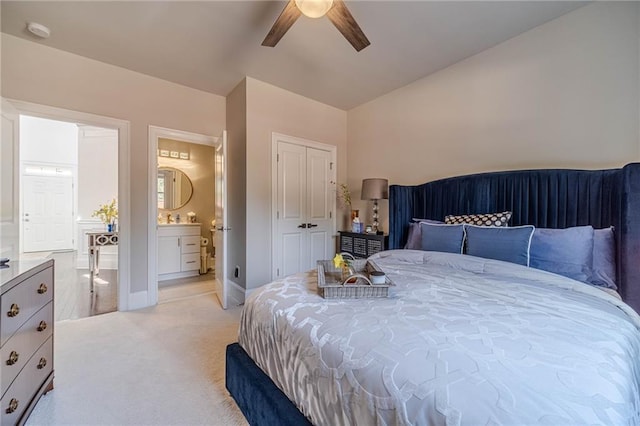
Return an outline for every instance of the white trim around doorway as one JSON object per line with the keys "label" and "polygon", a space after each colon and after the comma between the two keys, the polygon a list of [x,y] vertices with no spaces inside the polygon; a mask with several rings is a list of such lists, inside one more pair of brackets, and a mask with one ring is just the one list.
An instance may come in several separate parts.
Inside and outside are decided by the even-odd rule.
{"label": "white trim around doorway", "polygon": [[157,259],[158,259],[157,246],[157,177],[158,161],[157,157],[158,141],[161,138],[176,140],[182,142],[195,143],[214,147],[218,146],[219,142],[217,137],[210,136],[184,131],[171,129],[150,125],[148,129],[148,144],[149,148],[148,157],[148,180],[149,184],[148,201],[148,283],[148,299],[147,304],[150,306],[158,304],[158,276],[157,272],[158,268]]}
{"label": "white trim around doorway", "polygon": [[129,121],[87,113],[12,99],[5,99],[21,114],[42,118],[114,129],[118,130],[118,207],[119,211],[118,220],[119,231],[118,252],[118,298],[117,303],[119,311],[126,311],[140,308],[147,305],[140,303],[139,292],[131,293],[130,258],[131,234],[130,173],[130,125]]}

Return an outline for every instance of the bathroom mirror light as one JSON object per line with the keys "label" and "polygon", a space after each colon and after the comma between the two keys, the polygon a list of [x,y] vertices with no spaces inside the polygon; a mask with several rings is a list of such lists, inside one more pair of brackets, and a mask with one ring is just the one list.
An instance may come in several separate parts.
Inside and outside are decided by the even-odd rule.
{"label": "bathroom mirror light", "polygon": [[158,174],[157,192],[158,198],[158,209],[171,210],[175,210],[180,208],[187,204],[193,195],[193,186],[191,181],[187,175],[182,171],[178,169],[170,167],[158,167]]}

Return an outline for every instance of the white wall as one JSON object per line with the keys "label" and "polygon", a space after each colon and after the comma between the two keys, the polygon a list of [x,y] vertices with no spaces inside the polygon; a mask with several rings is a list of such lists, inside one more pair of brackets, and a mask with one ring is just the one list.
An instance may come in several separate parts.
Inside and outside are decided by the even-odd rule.
{"label": "white wall", "polygon": [[77,216],[79,220],[100,220],[92,217],[92,213],[101,205],[109,203],[114,198],[118,199],[118,135],[116,130],[99,128],[90,126],[80,126],[79,131],[78,156],[78,183],[77,187],[78,201],[78,209]]}
{"label": "white wall", "polygon": [[22,163],[42,163],[56,165],[66,165],[75,167],[78,162],[78,128],[75,124],[21,115],[20,118],[20,158]]}
{"label": "white wall", "polygon": [[[361,180],[368,177],[387,177],[392,184],[417,184],[443,177],[485,171],[534,168],[598,168],[617,167],[640,159],[639,96],[639,5],[635,2],[597,2],[558,18],[436,73],[354,109],[348,112],[348,180],[355,199],[359,199]],[[367,223],[371,222],[371,205],[359,201],[355,204],[367,213]],[[381,217],[388,230],[387,202],[382,202]]]}
{"label": "white wall", "polygon": [[148,126],[152,125],[202,134],[219,135],[225,126],[225,98],[183,86],[14,37],[3,33],[1,37],[1,91],[3,97],[122,119],[130,122],[130,153],[131,245],[131,293],[146,291],[148,282],[147,248],[148,206]]}
{"label": "white wall", "polygon": [[271,154],[272,132],[299,137],[338,147],[338,182],[344,181],[346,174],[346,154],[347,112],[282,89],[272,85],[247,77],[246,100],[247,141],[246,158],[246,266],[246,288],[251,289],[271,281],[272,262],[271,253],[271,188],[272,184],[271,167]]}

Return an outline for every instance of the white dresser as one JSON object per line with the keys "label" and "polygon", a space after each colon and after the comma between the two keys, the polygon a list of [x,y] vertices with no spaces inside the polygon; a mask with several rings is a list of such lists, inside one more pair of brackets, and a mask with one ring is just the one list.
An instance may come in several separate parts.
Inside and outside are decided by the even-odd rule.
{"label": "white dresser", "polygon": [[54,282],[54,260],[20,260],[9,262],[9,268],[0,269],[1,286],[0,305],[0,377],[2,395],[1,400],[0,424],[4,425],[23,424],[33,409],[41,395],[53,389],[53,339],[54,317],[53,304]]}
{"label": "white dresser", "polygon": [[158,225],[158,281],[198,275],[200,266],[200,223],[188,224],[162,224]]}

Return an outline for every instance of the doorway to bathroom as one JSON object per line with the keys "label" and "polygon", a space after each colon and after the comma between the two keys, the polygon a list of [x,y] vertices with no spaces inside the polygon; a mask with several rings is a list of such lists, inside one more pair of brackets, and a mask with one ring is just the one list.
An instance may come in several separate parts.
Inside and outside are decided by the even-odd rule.
{"label": "doorway to bathroom", "polygon": [[219,250],[215,243],[216,231],[216,152],[220,143],[217,138],[196,134],[151,126],[149,130],[150,142],[151,199],[150,206],[153,216],[150,220],[149,247],[154,256],[149,258],[149,269],[157,279],[157,299],[159,303],[177,298],[209,293],[218,292],[217,281],[218,271],[215,264]]}

